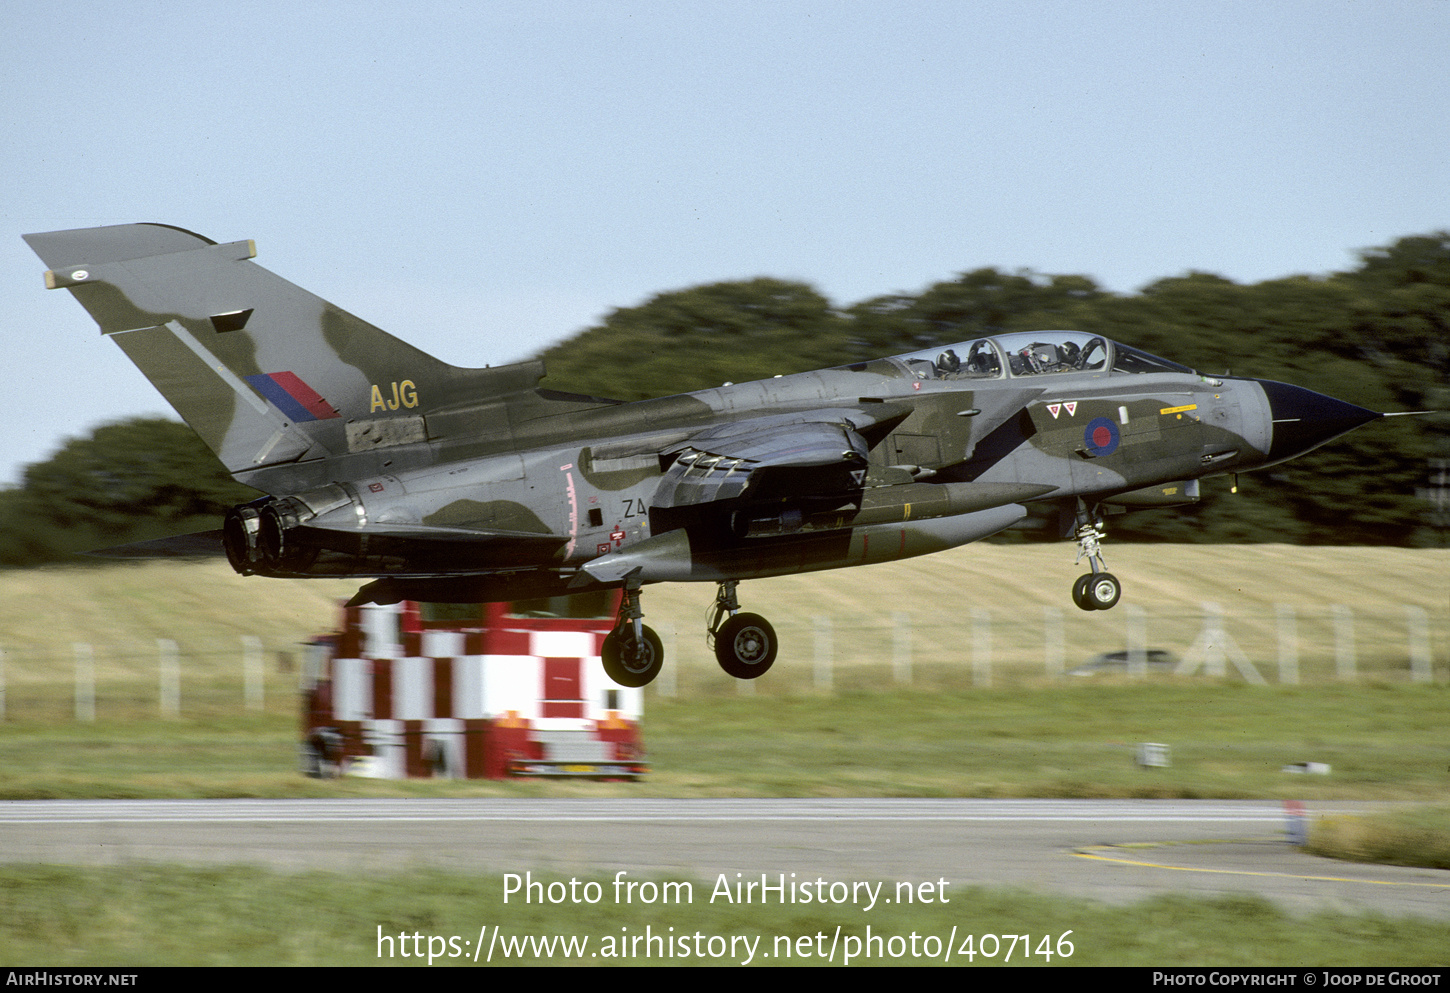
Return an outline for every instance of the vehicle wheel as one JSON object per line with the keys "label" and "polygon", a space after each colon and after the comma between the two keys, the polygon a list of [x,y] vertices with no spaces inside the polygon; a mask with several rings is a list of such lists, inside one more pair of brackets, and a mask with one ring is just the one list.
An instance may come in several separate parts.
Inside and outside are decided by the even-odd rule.
{"label": "vehicle wheel", "polygon": [[1072,599],[1076,606],[1085,611],[1090,611],[1096,609],[1088,600],[1088,587],[1094,577],[1090,574],[1084,574],[1075,581],[1072,588]]}
{"label": "vehicle wheel", "polygon": [[753,679],[763,675],[771,666],[777,657],[778,643],[776,634],[769,622],[759,615],[751,613],[739,613],[725,621],[716,633],[714,647],[719,664],[728,675],[741,679]]}
{"label": "vehicle wheel", "polygon": [[622,686],[633,688],[642,687],[651,682],[660,672],[663,664],[663,651],[661,641],[653,630],[647,626],[643,627],[643,644],[636,646],[632,625],[614,629],[606,636],[602,648],[602,659],[605,670],[610,679]]}
{"label": "vehicle wheel", "polygon": [[343,746],[341,738],[335,730],[329,728],[315,729],[304,745],[304,771],[309,777],[325,779],[337,778],[342,774]]}
{"label": "vehicle wheel", "polygon": [[441,743],[435,740],[426,742],[423,751],[423,764],[430,777],[439,778],[446,778],[450,776],[446,751]]}
{"label": "vehicle wheel", "polygon": [[1106,573],[1099,573],[1091,576],[1086,588],[1085,598],[1091,605],[1091,609],[1104,610],[1109,609],[1117,603],[1121,595],[1121,586],[1118,580],[1113,575]]}
{"label": "vehicle wheel", "polygon": [[318,748],[310,742],[305,742],[301,747],[301,762],[303,774],[308,777],[318,779],[323,778],[322,757]]}

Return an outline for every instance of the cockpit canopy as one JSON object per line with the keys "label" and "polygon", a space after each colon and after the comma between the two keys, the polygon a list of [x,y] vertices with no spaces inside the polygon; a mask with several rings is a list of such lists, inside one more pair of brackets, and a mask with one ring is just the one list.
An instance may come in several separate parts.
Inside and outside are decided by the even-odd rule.
{"label": "cockpit canopy", "polygon": [[1130,374],[1173,372],[1195,374],[1193,369],[1087,332],[1062,330],[1020,332],[983,338],[896,356],[916,378],[953,380],[1013,378],[1076,372]]}

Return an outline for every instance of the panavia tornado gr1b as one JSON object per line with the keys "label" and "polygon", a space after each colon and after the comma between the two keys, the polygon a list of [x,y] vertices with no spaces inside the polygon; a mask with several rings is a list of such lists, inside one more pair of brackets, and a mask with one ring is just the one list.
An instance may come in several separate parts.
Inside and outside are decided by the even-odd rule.
{"label": "panavia tornado gr1b", "polygon": [[1101,567],[1102,515],[1117,507],[1168,506],[1197,500],[1199,478],[1260,468],[1292,458],[1382,415],[1293,385],[1236,377],[1214,377],[1093,334],[1068,330],[1012,333],[807,373],[630,403],[549,391],[540,361],[477,370],[449,366],[256,265],[252,241],[219,244],[178,227],[136,224],[25,235],[47,265],[46,286],[67,288],[239,480],[271,495],[232,509],[222,530],[174,546],[194,550],[199,539],[220,543],[237,572],[270,577],[367,577],[354,603],[413,600],[465,603],[547,597],[622,587],[621,615],[604,648],[605,665],[616,682],[639,687],[655,677],[663,661],[659,639],[642,621],[640,588],[664,581],[714,582],[719,588],[708,631],[721,667],[736,677],[758,677],[777,657],[777,635],[763,616],[739,611],[739,580],[903,559],[966,544],[1047,513],[1090,566],[1071,588],[1074,603],[1086,610],[1111,608],[1120,596],[1120,583]]}

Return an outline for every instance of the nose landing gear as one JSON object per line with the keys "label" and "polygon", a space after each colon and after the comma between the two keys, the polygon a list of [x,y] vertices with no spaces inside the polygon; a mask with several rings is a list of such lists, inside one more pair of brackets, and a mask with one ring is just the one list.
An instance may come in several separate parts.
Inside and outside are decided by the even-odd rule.
{"label": "nose landing gear", "polygon": [[1072,597],[1075,604],[1084,611],[1111,609],[1121,597],[1121,585],[1116,577],[1105,571],[1100,545],[1101,539],[1105,537],[1102,518],[1095,508],[1089,508],[1080,501],[1078,506],[1075,535],[1080,546],[1075,562],[1087,558],[1091,572],[1079,577],[1073,584]]}

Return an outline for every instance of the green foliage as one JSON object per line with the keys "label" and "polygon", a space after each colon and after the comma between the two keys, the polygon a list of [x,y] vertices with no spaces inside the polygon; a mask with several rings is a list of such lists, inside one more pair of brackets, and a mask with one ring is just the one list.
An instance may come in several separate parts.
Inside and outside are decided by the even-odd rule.
{"label": "green foliage", "polygon": [[749,381],[841,363],[848,324],[817,291],[803,284],[759,277],[747,282],[729,282],[660,294],[641,306],[614,310],[603,322],[543,354],[552,371],[550,384],[581,393],[633,400],[716,387],[727,381]]}
{"label": "green foliage", "polygon": [[1316,822],[1305,850],[1313,854],[1353,861],[1415,866],[1444,870],[1450,869],[1450,807],[1440,805],[1393,811],[1377,815],[1357,816],[1343,815],[1322,818]]}
{"label": "green foliage", "polygon": [[1089,278],[1081,276],[1042,276],[1026,270],[1007,275],[989,267],[961,274],[956,280],[935,284],[917,297],[896,296],[876,298],[850,309],[859,329],[853,337],[868,348],[856,358],[870,358],[1016,330],[1069,327],[1079,307],[1105,296]]}
{"label": "green foliage", "polygon": [[0,492],[0,564],[21,566],[65,559],[88,550],[219,527],[223,513],[233,505],[256,497],[256,492],[235,482],[190,428],[181,423],[160,418],[139,418],[101,426],[88,437],[68,439],[49,460],[27,467],[21,488]]}
{"label": "green foliage", "polygon": [[[879,904],[868,917],[857,906],[765,903],[726,905],[709,902],[713,879],[640,872],[639,879],[689,881],[695,899],[688,903],[615,902],[607,896],[597,903],[502,902],[504,875],[420,867],[342,872],[281,872],[249,866],[118,865],[0,867],[0,958],[60,966],[420,966],[571,965],[568,940],[581,942],[571,956],[588,965],[817,965],[855,955],[852,965],[928,965],[949,943],[955,965],[1010,968],[1045,965],[1138,967],[1317,966],[1400,968],[1445,962],[1443,921],[1326,911],[1297,916],[1254,895],[1159,895],[1125,907],[1082,899],[951,881],[942,902]],[[612,874],[588,865],[555,874],[532,867],[534,881],[598,883],[603,894],[611,894]],[[471,956],[479,920],[495,938]],[[1029,944],[1013,944],[1016,934],[1029,934]],[[634,941],[653,933],[654,945]]]}
{"label": "green foliage", "polygon": [[[241,689],[233,682],[229,712],[219,689],[191,717],[156,719],[153,672],[121,702],[101,697],[97,722],[68,721],[63,708],[24,708],[13,675],[8,719],[0,724],[0,800],[116,798],[578,797],[913,797],[1327,800],[1442,802],[1447,749],[1438,735],[1450,691],[1443,683],[1258,687],[1200,678],[1137,682],[1065,682],[1033,688],[782,694],[772,685],[749,697],[736,693],[647,699],[643,735],[652,772],[634,783],[514,779],[312,780],[296,769],[297,703],[274,683],[268,688],[269,712],[241,714]],[[1170,743],[1172,766],[1147,772],[1132,763],[1133,742]],[[1307,757],[1332,765],[1330,776],[1288,776],[1279,769]],[[57,673],[48,688],[60,702],[71,703],[69,679]],[[1435,830],[1443,841],[1447,828],[1442,805]],[[38,699],[33,683],[22,692],[26,700]]]}

